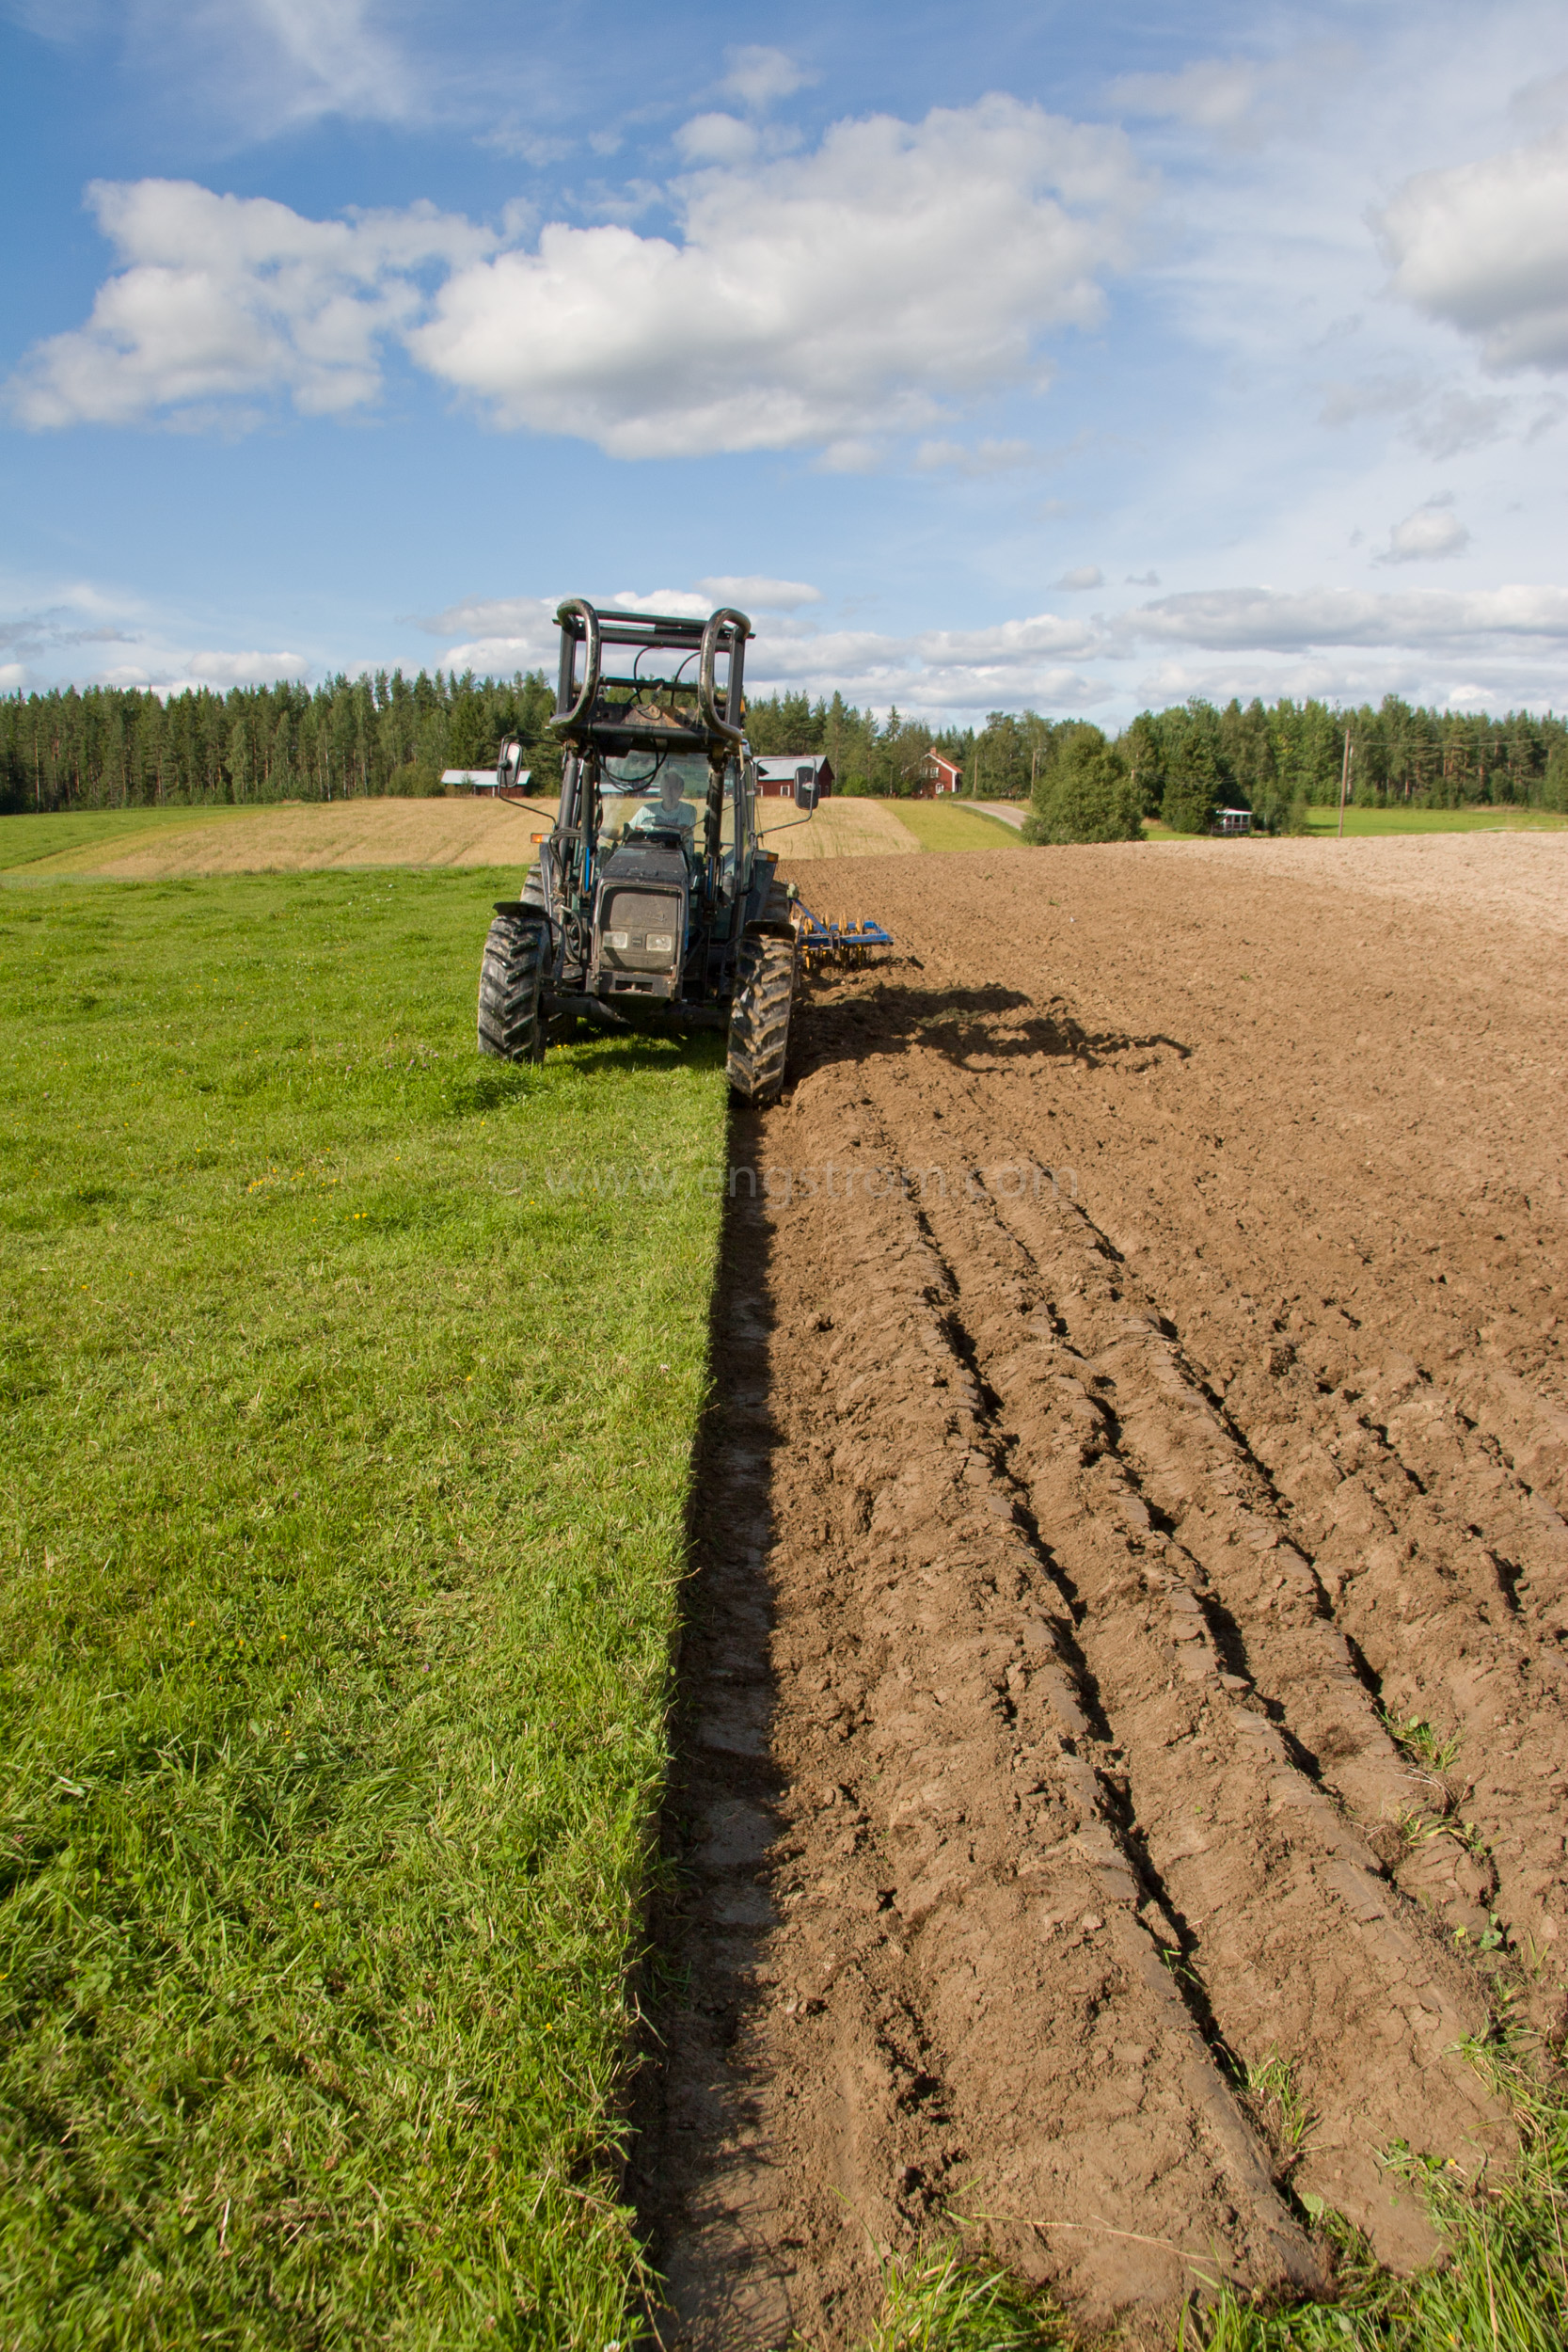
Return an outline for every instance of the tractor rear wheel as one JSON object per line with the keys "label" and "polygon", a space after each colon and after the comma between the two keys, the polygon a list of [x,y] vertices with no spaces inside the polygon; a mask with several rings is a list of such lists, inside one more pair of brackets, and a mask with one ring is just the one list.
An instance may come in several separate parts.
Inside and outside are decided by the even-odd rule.
{"label": "tractor rear wheel", "polygon": [[542,922],[513,914],[497,914],[491,925],[483,951],[478,994],[478,1041],[481,1052],[514,1062],[543,1060],[546,1046],[542,994],[547,930]]}
{"label": "tractor rear wheel", "polygon": [[752,1104],[765,1104],[777,1098],[784,1085],[791,1012],[797,975],[798,952],[795,939],[753,931],[744,938],[738,954],[736,987],[729,1023],[726,1068],[730,1084],[738,1097]]}

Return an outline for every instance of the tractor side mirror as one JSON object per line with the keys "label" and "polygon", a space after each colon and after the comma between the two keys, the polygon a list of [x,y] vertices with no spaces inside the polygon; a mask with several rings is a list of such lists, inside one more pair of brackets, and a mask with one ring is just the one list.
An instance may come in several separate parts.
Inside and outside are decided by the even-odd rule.
{"label": "tractor side mirror", "polygon": [[818,791],[816,768],[802,765],[796,768],[794,795],[796,807],[808,815],[814,812],[817,804]]}
{"label": "tractor side mirror", "polygon": [[520,789],[529,784],[531,772],[523,764],[525,756],[523,744],[515,739],[510,739],[501,743],[497,769],[497,787],[502,792]]}

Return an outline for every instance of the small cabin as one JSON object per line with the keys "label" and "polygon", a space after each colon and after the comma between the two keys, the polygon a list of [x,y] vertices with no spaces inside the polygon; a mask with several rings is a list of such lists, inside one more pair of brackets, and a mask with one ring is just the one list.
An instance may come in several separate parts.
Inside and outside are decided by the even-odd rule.
{"label": "small cabin", "polygon": [[932,798],[958,793],[962,780],[962,769],[933,750],[927,754],[915,771],[913,797]]}
{"label": "small cabin", "polygon": [[1216,811],[1215,819],[1211,829],[1213,834],[1223,835],[1245,835],[1250,834],[1252,823],[1252,813],[1247,809],[1221,808]]}
{"label": "small cabin", "polygon": [[794,799],[798,783],[815,784],[818,802],[831,796],[833,781],[833,770],[826,755],[800,755],[759,756],[754,762],[759,798],[778,798]]}
{"label": "small cabin", "polygon": [[[443,771],[440,781],[449,792],[497,795],[502,788],[496,767],[485,769],[452,768]],[[524,771],[510,788],[526,787],[529,780],[528,771]]]}

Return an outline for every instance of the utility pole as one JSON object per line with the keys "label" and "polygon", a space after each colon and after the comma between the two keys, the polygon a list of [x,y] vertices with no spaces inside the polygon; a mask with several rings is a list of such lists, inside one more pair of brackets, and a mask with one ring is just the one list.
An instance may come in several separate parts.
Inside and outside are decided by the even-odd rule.
{"label": "utility pole", "polygon": [[1351,731],[1347,724],[1344,739],[1338,817],[1338,837],[1342,839],[1344,833],[1344,817],[1352,763],[1352,739]]}

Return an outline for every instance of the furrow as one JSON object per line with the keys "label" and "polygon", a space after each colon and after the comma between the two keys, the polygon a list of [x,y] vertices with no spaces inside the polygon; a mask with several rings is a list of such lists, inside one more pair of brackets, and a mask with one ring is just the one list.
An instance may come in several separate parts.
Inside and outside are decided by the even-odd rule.
{"label": "furrow", "polygon": [[1072,1661],[1083,1715],[1077,1729],[1096,1742],[1104,1784],[1119,1792],[1120,1840],[1174,1924],[1194,2002],[1242,2074],[1282,2054],[1316,2120],[1309,2144],[1278,2151],[1301,2187],[1324,2198],[1366,2229],[1386,2260],[1405,2266],[1431,2256],[1436,2244],[1417,2200],[1391,2195],[1376,2153],[1400,2138],[1477,2165],[1499,2141],[1499,2112],[1453,2044],[1484,2026],[1484,2006],[1465,1974],[1388,1883],[1378,1856],[1307,1771],[1255,1695],[1240,1630],[1195,1554],[1162,1535],[1119,1445],[1114,1376],[1066,1342],[1037,1261],[988,1200],[944,1196],[918,1212],[954,1290],[946,1321],[999,1433],[1041,1556],[1072,1601]]}
{"label": "furrow", "polygon": [[[1012,2255],[1087,2305],[1112,2307],[1102,2234],[1119,2230],[1181,2247],[1178,2216],[1199,2210],[1240,2275],[1305,2281],[1317,2263],[1272,2185],[1258,2143],[1182,1995],[1178,1942],[1129,1845],[1115,1792],[1101,1780],[1069,1597],[1047,1571],[989,1447],[983,1408],[944,1310],[944,1272],[902,1201],[864,1202],[853,1228],[826,1235],[822,1295],[867,1301],[825,1345],[824,1428],[832,1431],[831,1476],[863,1601],[856,1642],[839,1602],[823,1655],[823,1705],[810,1754],[847,1765],[882,1865],[877,1899],[890,1916],[890,1942],[941,2058],[941,2075],[965,2153],[964,2197],[1009,2222]],[[1167,2296],[1180,2284],[1181,2262],[1154,2247],[1146,2266],[1149,2292]],[[819,1883],[815,1899],[842,1907],[849,1887]],[[788,1759],[798,1782],[809,1769],[806,1747]],[[1126,2289],[1125,2246],[1112,2266]]]}
{"label": "furrow", "polygon": [[[1453,1925],[1479,1933],[1494,1912],[1525,1947],[1544,1958],[1568,1936],[1568,1867],[1561,1830],[1568,1788],[1567,1531],[1549,1503],[1523,1485],[1450,1397],[1406,1359],[1393,1358],[1371,1369],[1363,1383],[1323,1398],[1290,1377],[1307,1435],[1281,1451],[1276,1475],[1339,1618],[1376,1676],[1389,1719],[1409,1724],[1429,1754],[1418,1779],[1417,1845],[1401,1874],[1415,1884],[1434,1870]],[[1443,1892],[1456,1882],[1468,1906]]]}

